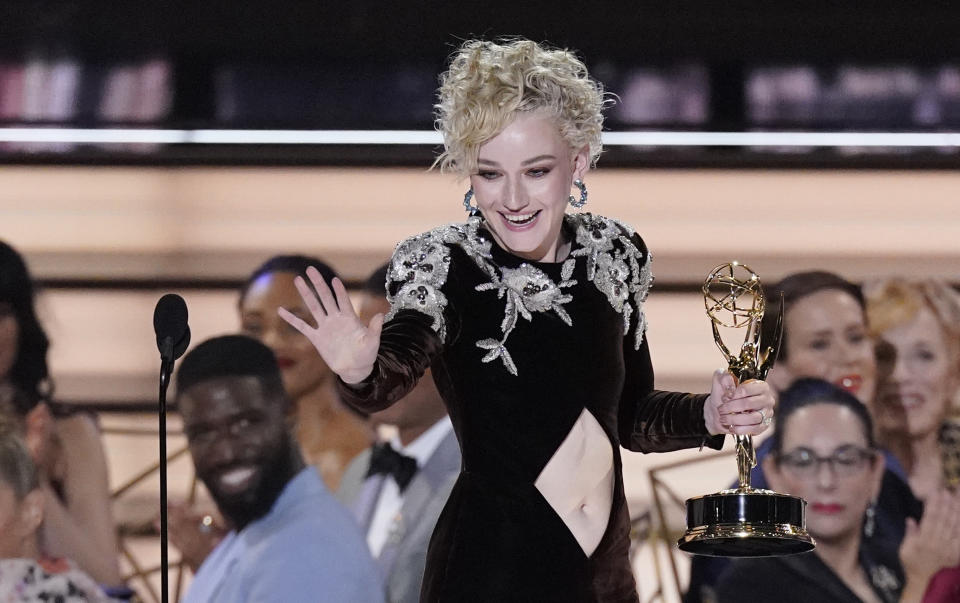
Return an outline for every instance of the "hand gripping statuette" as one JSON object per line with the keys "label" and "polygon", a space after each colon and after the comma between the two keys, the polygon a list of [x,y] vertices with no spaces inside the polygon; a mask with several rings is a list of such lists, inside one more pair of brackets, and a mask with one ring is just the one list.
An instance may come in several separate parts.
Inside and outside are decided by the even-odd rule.
{"label": "hand gripping statuette", "polygon": [[[757,463],[751,435],[735,435],[739,487],[686,500],[687,530],[678,543],[680,550],[700,555],[734,557],[759,557],[791,554],[809,551],[815,546],[805,527],[805,501],[801,498],[753,488],[750,484],[750,471]],[[729,370],[739,382],[765,378],[777,355],[782,331],[782,310],[774,339],[761,352],[760,329],[766,302],[759,278],[749,267],[734,261],[716,267],[707,277],[702,288],[707,314],[710,318],[715,342],[727,361]],[[721,337],[721,327],[726,334],[740,328],[746,335],[737,355],[731,352]],[[767,422],[767,418],[761,414],[761,420]]]}

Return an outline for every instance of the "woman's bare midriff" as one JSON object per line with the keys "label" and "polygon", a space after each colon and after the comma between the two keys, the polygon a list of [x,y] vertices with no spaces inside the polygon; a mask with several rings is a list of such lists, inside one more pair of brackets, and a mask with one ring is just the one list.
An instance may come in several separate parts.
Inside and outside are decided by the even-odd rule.
{"label": "woman's bare midriff", "polygon": [[596,550],[607,527],[613,498],[614,464],[612,447],[609,439],[598,422],[588,410],[584,409],[567,436],[543,469],[535,482],[535,486],[563,521],[588,557]]}

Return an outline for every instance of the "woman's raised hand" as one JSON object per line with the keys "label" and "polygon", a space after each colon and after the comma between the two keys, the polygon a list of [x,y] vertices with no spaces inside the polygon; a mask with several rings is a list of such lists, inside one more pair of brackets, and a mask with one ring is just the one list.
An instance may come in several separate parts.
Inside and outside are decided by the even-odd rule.
{"label": "woman's raised hand", "polygon": [[925,502],[923,516],[919,522],[907,517],[905,535],[899,550],[900,558],[905,572],[906,582],[901,601],[952,601],[956,599],[949,595],[945,597],[925,596],[931,578],[941,569],[947,567],[956,567],[960,562],[960,495],[941,490],[929,496]]}
{"label": "woman's raised hand", "polygon": [[345,382],[349,384],[361,382],[371,373],[376,359],[384,317],[381,313],[376,315],[365,326],[355,312],[343,283],[337,277],[332,280],[332,293],[316,268],[311,267],[305,272],[316,291],[316,295],[301,276],[296,277],[295,285],[317,326],[313,326],[284,308],[277,309],[279,316],[308,338],[328,366]]}

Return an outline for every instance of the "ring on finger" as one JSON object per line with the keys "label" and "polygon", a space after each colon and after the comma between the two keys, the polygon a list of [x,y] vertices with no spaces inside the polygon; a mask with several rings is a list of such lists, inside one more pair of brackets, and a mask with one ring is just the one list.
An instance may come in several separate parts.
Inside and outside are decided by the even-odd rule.
{"label": "ring on finger", "polygon": [[762,407],[759,412],[760,412],[760,422],[766,425],[773,423],[773,417],[769,417],[764,413]]}
{"label": "ring on finger", "polygon": [[213,524],[213,519],[211,515],[204,515],[199,523],[198,529],[202,533],[206,534],[211,532]]}
{"label": "ring on finger", "polygon": [[758,412],[760,415],[761,420],[760,423],[764,425],[769,426],[772,422],[772,417],[767,417],[763,409],[759,409]]}

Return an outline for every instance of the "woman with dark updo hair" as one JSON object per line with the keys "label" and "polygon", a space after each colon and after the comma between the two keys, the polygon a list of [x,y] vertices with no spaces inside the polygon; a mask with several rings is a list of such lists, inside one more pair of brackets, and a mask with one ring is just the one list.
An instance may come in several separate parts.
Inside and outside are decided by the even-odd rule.
{"label": "woman with dark updo hair", "polygon": [[363,415],[340,401],[335,389],[335,375],[316,352],[308,339],[277,316],[277,308],[290,308],[306,319],[310,312],[300,298],[293,279],[311,266],[317,267],[327,284],[337,277],[336,271],[318,258],[300,255],[279,255],[268,259],[252,273],[241,290],[238,304],[242,332],[261,341],[273,351],[277,358],[286,391],[294,402],[292,413],[296,437],[307,464],[316,465],[328,487],[335,491],[349,462],[373,441],[373,432]]}
{"label": "woman with dark updo hair", "polygon": [[931,499],[921,522],[908,518],[906,532],[897,556],[890,558],[863,537],[873,529],[875,502],[880,490],[884,467],[882,456],[876,446],[872,417],[865,406],[846,390],[818,379],[799,379],[781,394],[778,409],[777,428],[769,440],[773,446],[762,464],[774,490],[802,497],[806,502],[806,527],[818,546],[811,552],[789,556],[736,560],[718,583],[715,600],[722,602],[758,601],[838,603],[920,601],[932,576],[942,567],[954,565],[960,556],[960,499],[944,493]]}
{"label": "woman with dark updo hair", "polygon": [[[316,468],[331,491],[336,490],[349,462],[373,441],[373,432],[364,416],[339,401],[334,386],[335,376],[316,352],[309,340],[287,324],[276,314],[279,307],[293,308],[303,317],[309,316],[309,312],[302,302],[293,283],[294,277],[310,266],[316,266],[327,283],[337,276],[334,270],[317,258],[300,255],[281,255],[270,258],[253,271],[241,288],[238,303],[242,332],[264,343],[275,354],[287,394],[293,402],[290,411],[290,418],[296,438],[305,461]],[[180,550],[182,557],[193,570],[197,569],[227,531],[217,517],[194,505],[174,503],[170,505],[170,540]]]}
{"label": "woman with dark updo hair", "polygon": [[[859,286],[832,272],[818,270],[793,273],[766,288],[768,303],[761,327],[761,342],[775,341],[778,322],[782,319],[782,334],[777,361],[767,377],[776,390],[785,391],[798,379],[814,378],[829,382],[855,397],[869,409],[874,403],[877,381],[877,366],[873,342],[869,334],[864,297]],[[888,452],[882,450],[885,468],[871,545],[886,550],[888,556],[895,557],[904,535],[904,522],[907,516],[920,517],[920,505],[911,492],[902,465]],[[696,603],[702,600],[700,592],[714,584],[729,562],[723,558],[696,557],[692,560],[690,584],[684,599],[684,603]],[[752,486],[759,488],[769,487],[762,462],[752,472]],[[770,451],[773,441],[769,438],[757,447],[757,460],[762,461]]]}

